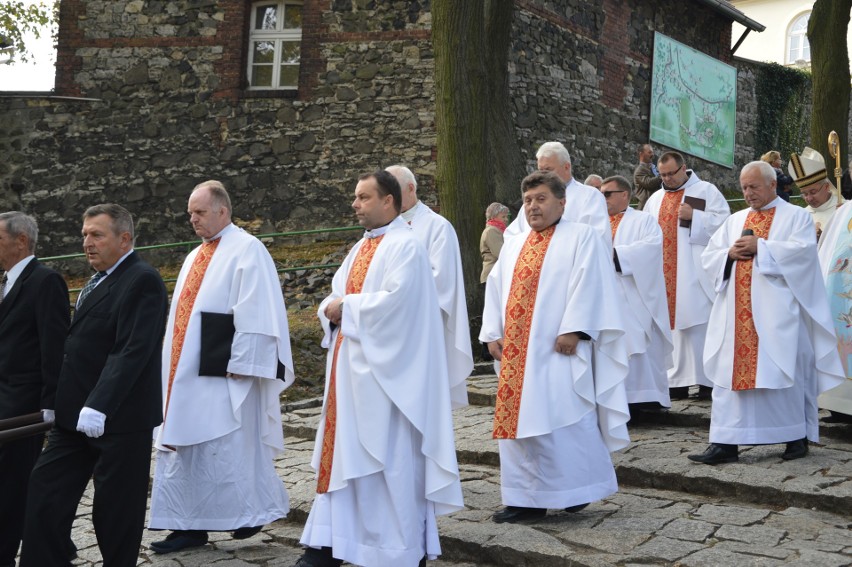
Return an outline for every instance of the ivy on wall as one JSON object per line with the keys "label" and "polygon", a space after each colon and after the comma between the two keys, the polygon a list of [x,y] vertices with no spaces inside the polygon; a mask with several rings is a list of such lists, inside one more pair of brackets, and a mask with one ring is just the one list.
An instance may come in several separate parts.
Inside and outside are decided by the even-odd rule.
{"label": "ivy on wall", "polygon": [[758,115],[755,143],[756,159],[766,152],[772,150],[779,150],[785,163],[792,152],[799,152],[809,138],[809,107],[811,92],[811,76],[809,72],[772,63],[761,66],[757,75],[756,92]]}

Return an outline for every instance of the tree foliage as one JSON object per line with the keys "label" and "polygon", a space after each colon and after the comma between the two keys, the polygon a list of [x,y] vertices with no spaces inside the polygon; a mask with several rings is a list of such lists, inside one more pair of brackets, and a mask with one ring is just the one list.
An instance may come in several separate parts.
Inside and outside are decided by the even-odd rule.
{"label": "tree foliage", "polygon": [[799,152],[808,140],[809,117],[806,112],[808,97],[812,89],[810,74],[803,70],[783,66],[776,63],[761,65],[757,74],[756,93],[758,112],[757,129],[755,136],[756,159],[762,154],[771,150],[778,150],[785,159],[793,152]]}
{"label": "tree foliage", "polygon": [[49,29],[50,25],[56,22],[56,13],[58,9],[58,0],[41,0],[35,3],[18,0],[3,0],[0,4],[0,46],[14,48],[15,55],[21,62],[29,62],[32,58],[32,53],[26,46],[25,36],[31,34],[38,38]]}
{"label": "tree foliage", "polygon": [[807,34],[811,50],[811,64],[813,87],[813,113],[811,123],[811,146],[822,154],[826,159],[829,172],[833,169],[827,139],[830,131],[836,131],[840,139],[839,148],[841,168],[847,164],[847,133],[849,116],[850,84],[849,60],[846,38],[852,4],[852,0],[815,0],[809,20]]}

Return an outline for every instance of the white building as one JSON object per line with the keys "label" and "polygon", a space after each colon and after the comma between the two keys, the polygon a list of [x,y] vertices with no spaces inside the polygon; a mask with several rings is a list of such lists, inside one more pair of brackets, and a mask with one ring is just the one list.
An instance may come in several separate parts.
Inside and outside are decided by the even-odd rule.
{"label": "white building", "polygon": [[[810,48],[807,36],[807,27],[814,0],[729,0],[729,3],[749,17],[767,27],[762,33],[749,33],[735,52],[737,56],[758,61],[773,62],[783,65],[809,67],[811,58]],[[732,25],[732,46],[736,45],[747,29],[735,21]],[[852,25],[847,35],[847,47],[852,41]]]}

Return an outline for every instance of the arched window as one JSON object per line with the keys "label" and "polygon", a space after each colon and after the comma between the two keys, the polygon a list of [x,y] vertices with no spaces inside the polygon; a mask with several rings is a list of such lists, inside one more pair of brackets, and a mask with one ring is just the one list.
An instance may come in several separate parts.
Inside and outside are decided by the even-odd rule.
{"label": "arched window", "polygon": [[787,63],[792,64],[800,61],[811,62],[810,46],[807,36],[807,30],[810,12],[805,12],[796,18],[789,27],[788,40]]}

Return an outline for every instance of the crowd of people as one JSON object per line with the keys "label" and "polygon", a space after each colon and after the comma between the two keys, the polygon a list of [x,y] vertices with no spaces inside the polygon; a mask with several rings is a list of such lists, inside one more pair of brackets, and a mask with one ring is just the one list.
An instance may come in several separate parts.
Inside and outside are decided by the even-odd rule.
{"label": "crowd of people", "polygon": [[[553,508],[575,513],[619,490],[610,453],[629,445],[628,423],[641,412],[660,411],[691,395],[712,400],[708,448],[688,458],[710,466],[738,460],[738,445],[785,444],[782,460],[802,459],[819,436],[818,408],[840,421],[852,415],[850,387],[852,212],[828,179],[823,158],[810,147],[790,158],[789,174],[810,207],[791,206],[778,192],[780,157],[770,154],[741,168],[740,184],[747,208],[732,215],[722,192],[689,169],[682,155],[669,150],[655,160],[650,144],[642,144],[633,182],[619,175],[575,180],[569,151],[559,142],[547,142],[536,151],[537,170],[521,181],[522,211],[511,223],[507,205],[490,204],[480,245],[485,300],[479,339],[499,374],[492,436],[499,445],[502,504],[493,522],[536,521]],[[161,555],[207,545],[210,530],[244,540],[290,512],[288,493],[272,462],[284,449],[279,396],[294,380],[285,304],[274,263],[263,243],[233,224],[231,198],[222,182],[210,180],[195,187],[187,200],[190,225],[203,242],[185,258],[170,304],[160,275],[135,252],[133,216],[118,204],[101,204],[86,209],[82,219],[83,250],[94,274],[81,291],[70,318],[64,279],[34,258],[38,232],[36,220],[21,212],[0,213],[0,420],[38,411],[52,426],[46,438],[33,436],[0,444],[0,566],[24,567],[67,566],[77,551],[69,537],[77,506],[89,481],[94,480],[93,523],[105,566],[135,566],[144,531],[152,453],[155,459],[147,529],[168,531],[150,549]],[[332,279],[331,293],[317,308],[327,355],[325,391],[311,465],[316,472],[315,496],[300,540],[305,549],[297,567],[423,565],[441,553],[436,517],[464,508],[454,440],[453,410],[467,406],[466,380],[474,366],[458,241],[452,225],[418,199],[416,177],[402,164],[361,175],[351,205],[364,232]]]}

